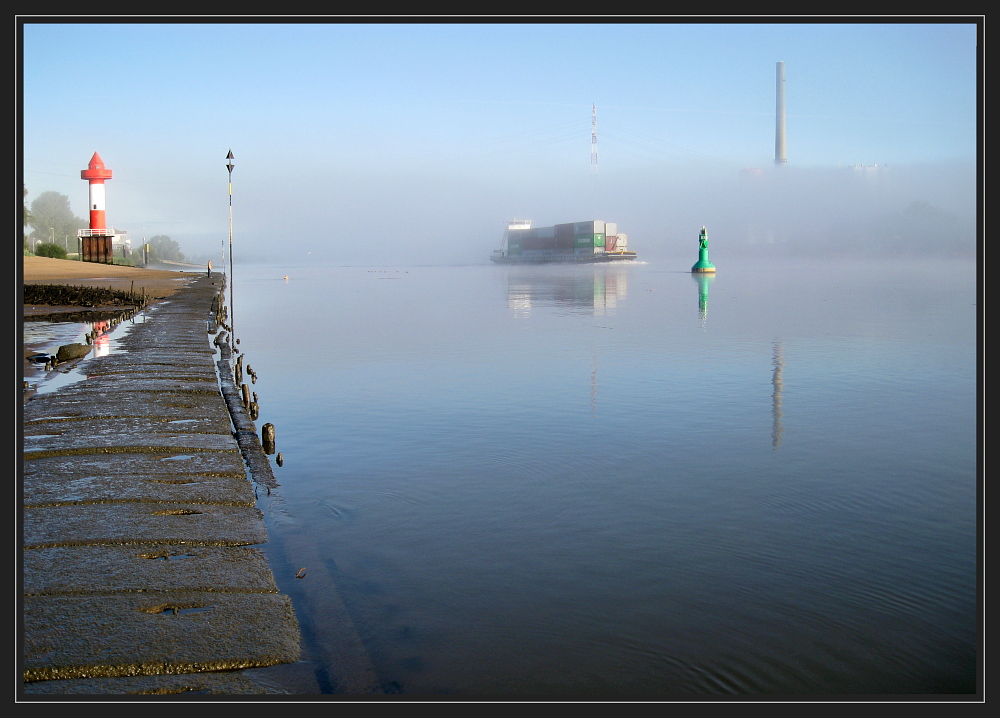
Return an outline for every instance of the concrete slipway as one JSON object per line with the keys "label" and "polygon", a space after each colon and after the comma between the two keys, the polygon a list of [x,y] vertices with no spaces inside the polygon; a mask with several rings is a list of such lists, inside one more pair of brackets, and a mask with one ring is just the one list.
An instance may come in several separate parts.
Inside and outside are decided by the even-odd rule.
{"label": "concrete slipway", "polygon": [[217,373],[213,307],[222,289],[222,280],[199,276],[153,309],[148,320],[135,323],[108,356],[85,358],[79,368],[86,379],[33,398],[23,406],[23,691],[25,695],[190,693],[245,694],[319,692],[313,674],[300,659],[300,634],[290,598],[279,592],[260,546],[267,538],[262,514],[255,506],[255,486],[274,486],[273,473],[228,372]]}

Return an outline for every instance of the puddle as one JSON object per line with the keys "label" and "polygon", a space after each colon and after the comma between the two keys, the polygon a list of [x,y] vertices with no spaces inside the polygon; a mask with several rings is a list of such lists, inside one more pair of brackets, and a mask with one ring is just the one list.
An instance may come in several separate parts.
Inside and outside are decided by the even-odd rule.
{"label": "puddle", "polygon": [[117,350],[116,345],[134,325],[145,322],[145,312],[141,312],[130,319],[124,320],[112,328],[109,320],[89,322],[23,322],[23,346],[35,356],[24,362],[24,380],[35,394],[49,393],[85,379],[86,375],[79,370],[80,361],[74,361],[47,371],[44,363],[38,355],[55,355],[60,346],[74,343],[87,344],[87,335],[96,332],[92,339],[93,349],[84,359],[106,356]]}

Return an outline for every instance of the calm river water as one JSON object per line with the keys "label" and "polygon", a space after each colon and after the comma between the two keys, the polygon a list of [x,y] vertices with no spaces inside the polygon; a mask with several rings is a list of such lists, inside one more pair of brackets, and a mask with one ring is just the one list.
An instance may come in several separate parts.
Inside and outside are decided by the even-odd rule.
{"label": "calm river water", "polygon": [[279,585],[293,596],[323,688],[340,690],[337,660],[322,649],[334,615],[316,608],[331,600],[342,606],[383,691],[415,694],[629,698],[654,695],[951,693],[974,691],[977,654],[977,415],[976,276],[973,262],[910,260],[885,264],[801,261],[721,267],[713,279],[690,275],[691,258],[674,266],[645,265],[593,267],[412,266],[406,267],[236,266],[235,332],[258,379],[259,421],[273,423],[285,464],[274,469],[281,488],[262,498]]}

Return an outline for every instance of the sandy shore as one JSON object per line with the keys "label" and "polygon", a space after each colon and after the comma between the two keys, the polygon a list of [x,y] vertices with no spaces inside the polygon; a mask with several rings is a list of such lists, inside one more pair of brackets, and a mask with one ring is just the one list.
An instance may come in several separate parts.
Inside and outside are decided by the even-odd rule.
{"label": "sandy shore", "polygon": [[61,284],[103,287],[127,291],[133,288],[155,297],[169,296],[195,275],[191,272],[169,271],[92,263],[41,257],[25,256],[23,260],[23,283],[28,284]]}

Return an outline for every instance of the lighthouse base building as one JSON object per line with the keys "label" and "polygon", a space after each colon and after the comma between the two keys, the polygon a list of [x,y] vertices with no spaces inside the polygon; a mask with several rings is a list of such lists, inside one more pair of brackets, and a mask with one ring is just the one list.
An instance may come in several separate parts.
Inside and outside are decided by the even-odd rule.
{"label": "lighthouse base building", "polygon": [[125,232],[112,228],[100,233],[95,233],[91,230],[85,229],[78,230],[78,238],[80,245],[80,260],[90,262],[112,264],[116,252],[123,257],[128,257],[131,253],[131,243]]}
{"label": "lighthouse base building", "polygon": [[[112,237],[104,235],[94,235],[84,236],[81,234],[80,239],[81,261],[90,262],[113,264],[113,254]],[[88,230],[80,230],[80,233],[88,232]]]}

